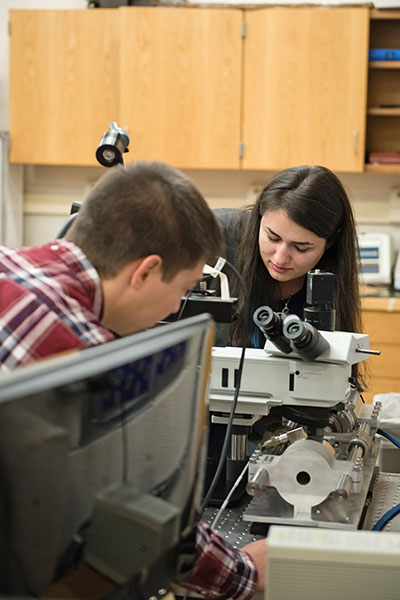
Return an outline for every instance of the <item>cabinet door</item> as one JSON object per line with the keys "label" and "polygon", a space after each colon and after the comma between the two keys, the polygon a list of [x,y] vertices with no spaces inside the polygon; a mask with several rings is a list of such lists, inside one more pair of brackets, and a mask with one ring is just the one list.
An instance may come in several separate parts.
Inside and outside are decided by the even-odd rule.
{"label": "cabinet door", "polygon": [[120,125],[127,128],[132,142],[132,152],[135,159],[162,160],[182,168],[239,168],[241,48],[241,28],[242,14],[240,10],[174,8],[164,7],[152,8],[128,7],[119,9],[121,24],[120,105]]}
{"label": "cabinet door", "polygon": [[11,145],[10,162],[25,163],[69,165],[96,165],[95,151],[102,135],[108,128],[110,122],[117,120],[118,100],[118,50],[117,11],[104,9],[96,10],[10,10],[10,125]]}
{"label": "cabinet door", "polygon": [[[397,299],[391,298],[385,300],[386,307],[381,310],[363,310],[362,318],[364,332],[368,334],[370,339],[370,348],[381,351],[381,356],[371,356],[367,361],[367,378],[368,390],[364,395],[367,400],[371,401],[374,395],[380,393],[387,393],[391,392],[400,393],[399,358],[400,344],[399,340],[400,326],[400,312],[396,305]],[[377,300],[371,298],[370,301]]]}
{"label": "cabinet door", "polygon": [[269,8],[246,13],[247,35],[245,42],[244,93],[244,168],[265,169],[279,169],[302,164],[320,164],[338,171],[362,171],[364,163],[369,21],[368,8]]}

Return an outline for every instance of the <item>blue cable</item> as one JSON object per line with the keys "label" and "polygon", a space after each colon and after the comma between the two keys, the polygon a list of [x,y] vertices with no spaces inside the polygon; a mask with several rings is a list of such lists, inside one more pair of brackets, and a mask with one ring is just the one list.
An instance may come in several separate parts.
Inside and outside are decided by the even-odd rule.
{"label": "blue cable", "polygon": [[[400,513],[400,504],[399,504],[387,511],[377,522],[372,529],[374,531],[382,531],[386,524],[398,514]],[[387,439],[391,442],[398,448],[400,448],[400,441],[396,438],[384,430],[378,429],[377,433],[381,435]]]}
{"label": "blue cable", "polygon": [[378,429],[377,432],[379,434],[386,438],[393,443],[396,447],[400,449],[400,440],[399,440],[387,432],[384,431],[380,429]]}
{"label": "blue cable", "polygon": [[398,514],[400,513],[400,504],[399,504],[387,511],[377,522],[374,526],[373,525],[372,531],[382,531],[386,524]]}

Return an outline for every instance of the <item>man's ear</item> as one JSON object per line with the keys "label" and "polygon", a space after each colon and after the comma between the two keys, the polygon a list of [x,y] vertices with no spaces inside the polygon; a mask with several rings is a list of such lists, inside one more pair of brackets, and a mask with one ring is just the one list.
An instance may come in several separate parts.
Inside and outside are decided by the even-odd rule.
{"label": "man's ear", "polygon": [[152,276],[161,272],[162,266],[162,259],[159,255],[150,255],[140,260],[135,267],[131,274],[130,281],[131,286],[138,290],[144,285],[145,285]]}

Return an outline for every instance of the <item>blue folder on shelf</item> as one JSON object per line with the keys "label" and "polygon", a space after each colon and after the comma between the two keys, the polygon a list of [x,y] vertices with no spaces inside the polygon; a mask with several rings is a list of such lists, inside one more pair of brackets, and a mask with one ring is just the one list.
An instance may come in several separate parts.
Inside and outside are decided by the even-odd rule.
{"label": "blue folder on shelf", "polygon": [[400,49],[369,49],[369,61],[400,61]]}

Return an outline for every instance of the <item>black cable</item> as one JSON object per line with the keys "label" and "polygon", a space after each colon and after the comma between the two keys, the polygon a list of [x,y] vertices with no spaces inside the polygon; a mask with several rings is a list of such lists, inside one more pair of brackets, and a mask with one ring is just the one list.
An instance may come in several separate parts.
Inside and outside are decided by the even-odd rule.
{"label": "black cable", "polygon": [[228,446],[230,439],[232,426],[239,395],[241,379],[243,368],[246,347],[243,345],[238,370],[237,379],[233,401],[230,413],[226,431],[219,462],[215,473],[201,507],[201,513],[207,505],[218,482],[225,464],[225,461],[227,456]]}
{"label": "black cable", "polygon": [[[239,364],[233,400],[226,431],[220,457],[217,468],[211,483],[201,506],[201,512],[203,512],[209,501],[220,477],[225,464],[231,433],[233,420],[238,400],[244,363],[246,344],[242,348]],[[246,285],[241,275],[235,267],[230,262],[226,260],[226,264],[231,268],[236,277],[237,277],[243,292],[244,300],[244,306],[245,310],[244,314],[248,314],[249,306],[249,300]]]}
{"label": "black cable", "polygon": [[[175,321],[179,321],[182,317],[186,306],[188,301],[195,291],[197,291],[196,286],[196,285],[188,291],[188,292],[184,298],[184,300],[180,308],[177,316],[175,320]],[[202,281],[207,281],[211,277],[210,275],[206,275],[206,276],[202,278]]]}
{"label": "black cable", "polygon": [[182,316],[187,303],[190,297],[194,291],[194,286],[187,294],[184,301],[181,306],[177,317],[175,321],[179,321],[180,320]]}

